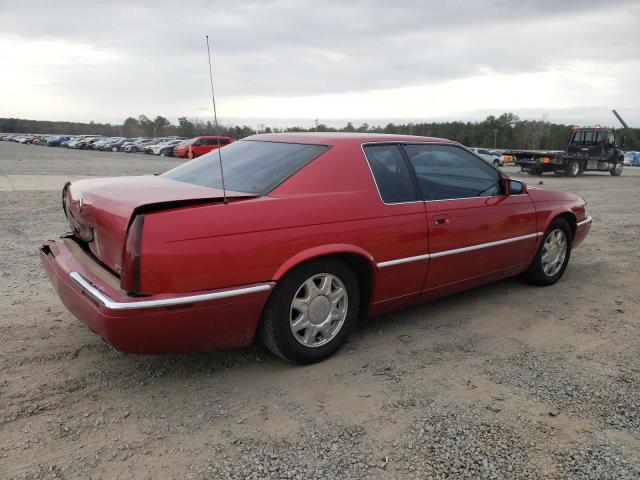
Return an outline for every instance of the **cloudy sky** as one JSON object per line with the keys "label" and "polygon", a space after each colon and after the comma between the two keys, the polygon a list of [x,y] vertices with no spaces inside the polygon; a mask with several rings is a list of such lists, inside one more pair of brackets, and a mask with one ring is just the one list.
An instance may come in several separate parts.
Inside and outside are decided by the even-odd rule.
{"label": "cloudy sky", "polygon": [[214,52],[214,76],[219,114],[226,123],[310,124],[317,117],[324,123],[406,121],[455,119],[476,120],[491,114],[512,111],[524,118],[543,118],[556,122],[616,125],[610,109],[616,107],[633,126],[640,126],[640,1],[564,0],[509,1],[505,0],[371,1],[162,1],[0,1],[0,117],[65,120],[122,122],[129,115],[203,117],[211,116],[205,34],[209,34]]}

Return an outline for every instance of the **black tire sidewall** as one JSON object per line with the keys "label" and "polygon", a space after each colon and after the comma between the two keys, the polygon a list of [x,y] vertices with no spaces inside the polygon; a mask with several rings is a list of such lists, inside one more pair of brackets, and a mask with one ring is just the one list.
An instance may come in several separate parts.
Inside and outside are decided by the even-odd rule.
{"label": "black tire sidewall", "polygon": [[[271,319],[274,339],[278,348],[287,359],[296,363],[307,364],[320,361],[332,355],[339,349],[355,326],[359,309],[359,288],[356,276],[350,267],[342,261],[331,259],[313,261],[296,268],[285,276],[277,288],[281,289],[278,293],[274,307],[273,318]],[[305,347],[296,340],[290,328],[290,309],[293,298],[304,281],[315,274],[329,273],[339,278],[347,290],[348,298],[348,305],[347,316],[341,329],[336,336],[328,343],[319,347]]]}
{"label": "black tire sidewall", "polygon": [[580,170],[580,166],[578,162],[574,160],[572,160],[567,164],[566,175],[568,177],[574,177],[578,175]]}

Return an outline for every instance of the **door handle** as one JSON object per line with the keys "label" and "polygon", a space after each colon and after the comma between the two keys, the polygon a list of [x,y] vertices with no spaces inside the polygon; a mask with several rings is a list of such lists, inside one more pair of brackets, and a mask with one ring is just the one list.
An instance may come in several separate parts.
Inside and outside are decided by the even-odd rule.
{"label": "door handle", "polygon": [[450,221],[449,216],[447,215],[436,215],[432,218],[434,219],[434,224],[438,226],[449,225]]}

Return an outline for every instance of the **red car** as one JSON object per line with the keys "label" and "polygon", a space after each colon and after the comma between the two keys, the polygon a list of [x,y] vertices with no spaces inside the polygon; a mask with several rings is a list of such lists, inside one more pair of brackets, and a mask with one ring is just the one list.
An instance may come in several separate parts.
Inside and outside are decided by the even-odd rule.
{"label": "red car", "polygon": [[174,156],[182,158],[188,158],[189,150],[191,148],[193,158],[198,157],[220,147],[228,145],[233,141],[230,137],[224,136],[197,136],[175,147],[174,148]]}
{"label": "red car", "polygon": [[271,352],[295,362],[309,363],[328,357],[340,347],[360,316],[378,314],[521,273],[535,285],[553,285],[564,273],[572,249],[582,242],[592,224],[584,200],[572,194],[534,188],[512,179],[457,143],[442,139],[408,136],[356,134],[257,134],[221,149],[227,197],[223,193],[217,152],[184,164],[161,175],[81,180],[64,186],[64,210],[74,233],[46,243],[40,250],[42,262],[63,303],[76,316],[118,350],[139,353],[182,352],[246,346],[257,332]]}

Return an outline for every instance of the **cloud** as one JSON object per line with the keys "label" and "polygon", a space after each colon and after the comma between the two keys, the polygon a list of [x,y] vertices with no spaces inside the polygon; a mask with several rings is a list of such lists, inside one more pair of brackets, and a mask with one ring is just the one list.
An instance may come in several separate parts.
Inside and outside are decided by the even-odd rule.
{"label": "cloud", "polygon": [[[388,2],[381,1],[345,2],[331,0],[322,2],[301,1],[185,2],[133,2],[115,1],[94,3],[29,1],[0,3],[0,59],[12,78],[0,80],[0,89],[15,91],[10,101],[0,102],[0,114],[86,119],[121,119],[129,114],[204,115],[208,108],[208,74],[204,34],[209,33],[213,45],[216,94],[231,116],[294,117],[334,114],[329,116],[409,116],[441,110],[440,104],[449,104],[452,112],[473,111],[503,105],[524,108],[573,108],[614,102],[639,110],[640,96],[628,78],[636,74],[640,51],[636,21],[640,14],[640,5],[632,0],[606,2],[586,0],[513,2],[485,0],[438,2],[410,1]],[[418,100],[398,96],[398,92],[414,92]],[[425,104],[424,98],[436,100],[437,108]],[[57,104],[41,103],[48,98],[58,98]],[[41,100],[36,104],[28,99],[34,94]]]}

